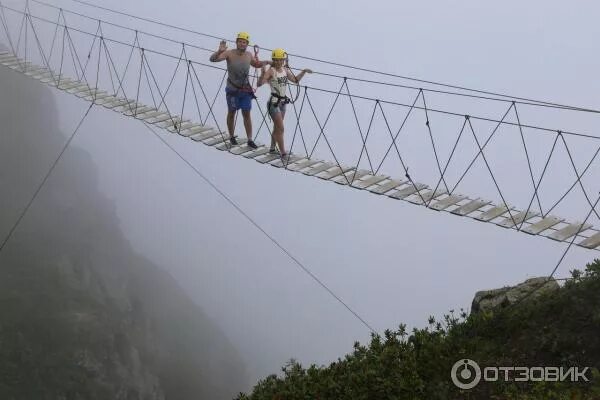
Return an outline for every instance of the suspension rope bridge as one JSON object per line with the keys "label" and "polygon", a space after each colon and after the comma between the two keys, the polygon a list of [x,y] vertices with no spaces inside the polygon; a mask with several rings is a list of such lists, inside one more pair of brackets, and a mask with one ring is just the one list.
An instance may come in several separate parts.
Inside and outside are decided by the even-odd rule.
{"label": "suspension rope bridge", "polygon": [[[0,53],[0,65],[97,105],[236,156],[349,187],[514,230],[600,251],[600,232],[589,219],[599,224],[600,217],[590,193],[597,193],[596,159],[600,150],[600,137],[590,133],[550,127],[535,123],[523,123],[522,113],[529,112],[532,120],[551,120],[556,113],[598,118],[598,110],[444,84],[335,63],[329,65],[444,87],[444,90],[316,71],[317,83],[310,85],[290,85],[288,90],[297,94],[287,126],[292,126],[291,155],[284,158],[269,152],[269,146],[260,145],[260,139],[270,140],[271,131],[266,114],[258,100],[256,110],[260,123],[253,140],[260,146],[253,150],[241,138],[238,145],[232,145],[215,112],[226,75],[225,68],[205,62],[197,55],[213,51],[206,47],[139,30],[54,6],[39,0],[30,2],[58,11],[56,20],[32,12],[28,1],[23,11],[0,3],[0,24],[10,50]],[[514,134],[520,148],[503,149],[499,153],[514,156],[519,151],[525,172],[514,174],[504,182],[499,175],[505,167],[495,165],[493,148],[501,131],[504,137]],[[458,190],[472,176],[485,176],[496,200],[464,194]],[[558,209],[566,211],[575,209],[579,220],[556,216]],[[410,132],[416,132],[424,143],[415,144],[409,140]],[[133,38],[129,42],[115,31],[127,32]],[[536,135],[534,146],[526,140],[526,135]],[[440,97],[451,98],[450,104],[437,103]],[[490,103],[495,104],[497,116],[490,115]],[[300,59],[329,63],[315,58],[296,56]],[[347,113],[340,110],[342,99],[346,100]],[[563,171],[569,171],[573,178],[566,182]],[[457,126],[457,135],[449,135],[451,126]],[[550,176],[556,162],[558,176]],[[326,117],[318,117],[321,109],[326,110]],[[67,22],[67,14],[79,23]],[[576,166],[585,157],[585,167]],[[468,137],[472,145],[464,150]],[[539,117],[541,111],[552,113]],[[202,34],[213,40],[217,36]]]}

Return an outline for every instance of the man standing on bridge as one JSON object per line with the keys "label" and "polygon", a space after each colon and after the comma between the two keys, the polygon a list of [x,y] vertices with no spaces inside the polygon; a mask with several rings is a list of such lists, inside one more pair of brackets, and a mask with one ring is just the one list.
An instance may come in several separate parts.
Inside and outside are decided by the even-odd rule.
{"label": "man standing on bridge", "polygon": [[230,137],[230,141],[232,145],[238,144],[234,134],[235,126],[235,115],[237,110],[241,109],[246,133],[248,140],[247,145],[252,148],[257,148],[257,145],[253,142],[252,137],[251,105],[254,97],[253,89],[249,81],[249,74],[250,66],[260,68],[270,63],[267,61],[259,61],[257,55],[253,56],[246,50],[249,44],[249,34],[245,32],[241,32],[237,35],[236,44],[236,50],[227,50],[226,41],[222,40],[218,50],[210,56],[209,61],[214,62],[227,61],[227,69],[228,73],[227,84],[225,90],[228,109],[227,118],[227,125]]}

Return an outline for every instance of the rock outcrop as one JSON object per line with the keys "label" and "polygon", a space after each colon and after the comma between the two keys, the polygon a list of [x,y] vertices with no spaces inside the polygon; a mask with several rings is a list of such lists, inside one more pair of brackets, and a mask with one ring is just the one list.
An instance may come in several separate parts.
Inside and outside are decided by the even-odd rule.
{"label": "rock outcrop", "polygon": [[559,289],[558,283],[553,279],[549,279],[546,277],[538,277],[529,279],[522,283],[515,286],[489,290],[480,291],[476,293],[471,306],[471,313],[483,312],[492,310],[498,308],[502,308],[516,303],[526,298],[535,298],[545,293],[555,291]]}

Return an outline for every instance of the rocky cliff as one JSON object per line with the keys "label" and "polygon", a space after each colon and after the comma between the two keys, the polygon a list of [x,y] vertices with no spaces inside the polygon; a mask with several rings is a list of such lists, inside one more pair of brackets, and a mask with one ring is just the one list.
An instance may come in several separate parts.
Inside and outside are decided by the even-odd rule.
{"label": "rocky cliff", "polygon": [[[87,151],[71,146],[10,241],[0,255],[0,400],[37,399],[122,399],[133,400],[222,399],[231,398],[235,388],[245,387],[245,369],[235,349],[215,324],[186,295],[171,276],[142,255],[136,254],[119,228],[119,222],[112,203],[97,187],[95,167]],[[40,176],[26,169],[43,159],[47,162],[57,155],[66,136],[59,134],[54,97],[49,89],[15,72],[0,68],[0,119],[4,128],[0,137],[0,215],[2,239],[40,180]]]}

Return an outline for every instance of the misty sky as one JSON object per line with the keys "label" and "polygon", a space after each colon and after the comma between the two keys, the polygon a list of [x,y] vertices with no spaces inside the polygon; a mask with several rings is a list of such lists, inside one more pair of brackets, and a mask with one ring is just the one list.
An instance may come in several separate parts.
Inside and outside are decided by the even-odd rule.
{"label": "misty sky", "polygon": [[[575,4],[553,1],[487,3],[474,1],[412,3],[385,1],[366,3],[361,1],[307,1],[289,5],[271,2],[198,2],[174,0],[163,6],[160,2],[122,1],[102,1],[104,5],[220,36],[232,37],[237,31],[247,30],[261,47],[286,47],[290,52],[417,77],[576,105],[598,108],[600,58],[595,53],[600,5],[587,0]],[[517,283],[528,277],[546,275],[554,268],[566,245],[416,206],[276,169],[226,154],[182,138],[169,136],[168,141],[379,332],[402,323],[422,327],[429,315],[439,316],[451,309],[468,308],[476,290]],[[310,278],[155,137],[141,123],[105,109],[94,108],[72,144],[89,152],[98,169],[99,186],[114,203],[124,232],[136,250],[171,272],[206,313],[220,324],[248,362],[252,380],[274,372],[291,356],[305,363],[326,363],[350,351],[354,340],[367,341],[370,332]],[[61,126],[66,137],[78,123],[89,103],[54,89]],[[573,247],[556,275],[562,277],[596,257],[598,253]],[[65,0],[52,3],[121,22],[128,21]],[[560,127],[594,131],[598,121],[558,120]],[[168,31],[173,36],[216,49],[218,42]],[[571,220],[583,219],[588,209],[563,209]],[[327,68],[298,59],[297,67]],[[10,229],[10,218],[3,218],[2,235]],[[163,33],[168,30],[140,24],[141,28]],[[50,163],[35,170],[41,180]],[[494,156],[501,158],[512,151],[507,148]],[[15,217],[21,204],[10,208]]]}

